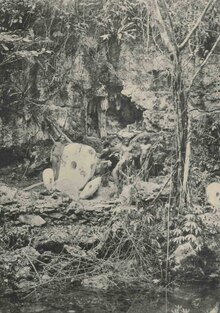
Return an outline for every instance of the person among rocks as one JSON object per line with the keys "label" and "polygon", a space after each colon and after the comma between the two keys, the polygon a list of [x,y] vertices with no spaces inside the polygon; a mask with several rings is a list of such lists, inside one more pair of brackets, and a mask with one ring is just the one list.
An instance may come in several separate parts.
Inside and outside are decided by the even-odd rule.
{"label": "person among rocks", "polygon": [[65,145],[64,143],[60,142],[55,142],[53,146],[51,151],[51,155],[50,159],[52,164],[52,168],[54,172],[54,179],[56,180],[58,179],[60,166],[62,156]]}

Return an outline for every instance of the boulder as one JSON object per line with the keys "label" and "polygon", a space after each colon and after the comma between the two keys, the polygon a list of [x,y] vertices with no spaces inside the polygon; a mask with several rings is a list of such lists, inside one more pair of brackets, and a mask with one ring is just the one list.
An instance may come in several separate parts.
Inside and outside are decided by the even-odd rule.
{"label": "boulder", "polygon": [[16,188],[12,188],[4,185],[2,186],[0,186],[0,204],[5,204],[9,203],[13,201],[17,192],[17,189]]}
{"label": "boulder", "polygon": [[62,156],[58,180],[67,179],[79,190],[83,188],[86,184],[94,175],[98,159],[95,151],[92,147],[85,145],[76,143],[72,143],[65,146]]}
{"label": "boulder", "polygon": [[94,179],[88,183],[87,184],[83,190],[81,191],[80,195],[80,199],[87,199],[91,197],[96,193],[99,188],[101,184],[101,177],[98,177]]}

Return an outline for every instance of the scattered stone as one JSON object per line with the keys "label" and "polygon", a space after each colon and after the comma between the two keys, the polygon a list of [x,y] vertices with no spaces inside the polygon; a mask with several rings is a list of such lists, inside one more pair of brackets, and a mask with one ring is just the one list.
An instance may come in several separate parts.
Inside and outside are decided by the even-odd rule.
{"label": "scattered stone", "polygon": [[99,188],[101,184],[101,177],[98,177],[94,179],[88,183],[87,184],[83,190],[80,194],[80,199],[87,199],[91,197],[96,193]]}
{"label": "scattered stone", "polygon": [[68,215],[72,213],[75,213],[76,209],[82,206],[83,205],[81,205],[77,202],[76,201],[72,201],[67,208],[66,212]]}
{"label": "scattered stone", "polygon": [[39,199],[43,199],[45,195],[46,196],[50,196],[51,195],[51,191],[49,190],[44,190],[40,192]]}
{"label": "scattered stone", "polygon": [[40,212],[41,213],[51,213],[56,211],[59,207],[59,201],[55,201],[55,200],[51,198],[45,201],[45,199],[42,201],[37,201],[34,206],[34,212],[36,213]]}
{"label": "scattered stone", "polygon": [[17,280],[26,279],[26,280],[32,278],[33,276],[32,272],[31,274],[31,268],[29,266],[25,266],[21,268],[16,272],[16,278]]}
{"label": "scattered stone", "polygon": [[0,186],[0,204],[8,204],[13,202],[17,202],[15,200],[15,196],[17,192],[17,189],[16,188],[12,188],[4,185],[2,186]]}
{"label": "scattered stone", "polygon": [[[51,280],[51,278],[48,274],[44,274],[43,276],[42,274],[41,281],[43,282],[47,282]],[[35,312],[36,312],[36,311],[35,310]],[[43,312],[43,311],[42,310],[42,312]]]}
{"label": "scattered stone", "polygon": [[64,215],[60,213],[53,213],[49,215],[51,216],[49,217],[60,220],[61,219],[65,216]]}
{"label": "scattered stone", "polygon": [[78,190],[82,189],[86,184],[94,175],[98,159],[95,150],[91,147],[83,144],[73,143],[74,144],[69,144],[65,147],[63,152],[59,174],[59,180],[64,179],[70,179]]}
{"label": "scattered stone", "polygon": [[17,198],[28,199],[30,199],[32,196],[31,192],[25,191],[18,191],[17,196]]}
{"label": "scattered stone", "polygon": [[18,218],[21,223],[27,224],[32,226],[36,226],[38,227],[43,225],[47,222],[45,220],[38,215],[20,215],[19,218]]}
{"label": "scattered stone", "polygon": [[40,211],[42,213],[48,213],[48,214],[52,213],[56,211],[56,208],[52,207],[43,207],[45,208],[41,208]]}
{"label": "scattered stone", "polygon": [[80,206],[76,208],[75,213],[77,215],[82,215],[84,212],[84,207]]}
{"label": "scattered stone", "polygon": [[103,214],[103,210],[109,210],[111,209],[113,205],[102,201],[96,200],[97,201],[91,200],[87,200],[83,201],[83,205],[84,204],[82,212],[87,213],[85,212],[91,213],[89,212],[96,214],[94,215],[98,215],[100,212],[102,216]]}
{"label": "scattered stone", "polygon": [[107,275],[103,274],[92,277],[83,279],[81,283],[83,287],[98,289],[107,290],[111,286],[110,281]]}

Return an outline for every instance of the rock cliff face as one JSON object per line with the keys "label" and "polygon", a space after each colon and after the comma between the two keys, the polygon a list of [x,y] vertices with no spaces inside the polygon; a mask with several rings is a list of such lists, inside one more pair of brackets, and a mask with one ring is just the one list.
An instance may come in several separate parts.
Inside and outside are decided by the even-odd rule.
{"label": "rock cliff face", "polygon": [[[44,69],[44,64],[33,64],[24,61],[17,67],[9,67],[10,79],[19,82],[19,88],[24,91],[26,83],[31,97],[27,103],[22,106],[22,98],[18,99],[16,107],[1,105],[0,130],[0,159],[11,160],[14,156],[23,155],[37,143],[52,138],[56,140],[60,137],[60,130],[67,134],[71,140],[81,142],[84,136],[103,137],[115,133],[131,124],[141,125],[142,130],[146,130],[152,135],[162,131],[172,131],[174,118],[172,110],[170,78],[171,65],[165,56],[137,45],[133,46],[124,44],[119,47],[115,42],[108,51],[105,46],[100,47],[95,38],[89,37],[84,45],[80,46],[72,55],[61,55],[59,60],[55,60],[55,70],[51,71],[48,66]],[[218,86],[213,78],[213,71],[216,71],[216,62],[208,66],[201,77],[200,83],[204,92],[199,94],[194,93],[197,107],[201,107],[202,103],[208,104],[213,103],[218,106],[219,100]]]}
{"label": "rock cliff face", "polygon": [[[83,135],[103,137],[110,133],[116,132],[127,125],[140,121],[143,117],[143,111],[147,109],[153,110],[161,101],[163,108],[168,95],[158,96],[158,82],[154,81],[154,76],[159,74],[157,61],[155,70],[153,62],[144,58],[145,52],[137,49],[133,49],[123,45],[121,51],[111,51],[111,58],[103,47],[99,52],[95,39],[88,38],[87,46],[79,49],[75,55],[70,57],[63,56],[63,59],[57,60],[56,69],[54,76],[54,81],[62,70],[66,74],[62,82],[57,82],[59,87],[54,94],[48,90],[48,77],[52,75],[48,69],[36,68],[33,72],[33,66],[27,62],[23,62],[22,66],[9,69],[11,78],[19,79],[20,88],[24,90],[24,84],[28,83],[31,90],[31,101],[27,104],[22,106],[22,99],[16,101],[19,102],[16,107],[10,107],[5,103],[1,106],[0,129],[1,154],[29,145],[33,145],[39,141],[49,139],[51,134],[55,140],[59,135],[58,126],[74,141],[79,135]],[[161,70],[166,72],[166,67],[164,63]]]}

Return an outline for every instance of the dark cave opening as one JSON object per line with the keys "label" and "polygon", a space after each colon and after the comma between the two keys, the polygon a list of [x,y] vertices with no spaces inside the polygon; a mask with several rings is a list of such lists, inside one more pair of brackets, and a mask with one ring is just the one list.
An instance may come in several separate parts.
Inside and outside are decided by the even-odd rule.
{"label": "dark cave opening", "polygon": [[[125,128],[127,125],[140,122],[143,117],[143,110],[137,107],[134,102],[132,102],[130,97],[119,95],[115,95],[108,98],[108,108],[106,111],[107,127],[107,131],[113,120],[116,128],[115,131],[119,129]],[[101,107],[101,97],[95,97],[89,104],[87,110],[87,117],[88,115],[87,121],[88,135],[100,135],[99,124],[99,119]]]}
{"label": "dark cave opening", "polygon": [[[120,107],[119,111],[116,111],[115,118],[118,119],[118,120],[120,124],[123,128],[127,126],[128,124],[132,124],[136,122],[140,122],[142,119],[142,115],[143,111],[141,109],[137,108],[134,102],[133,103],[129,97],[126,97],[124,96],[119,99]],[[114,112],[112,112],[112,115],[114,115]],[[110,114],[110,109],[109,111],[109,116]]]}

